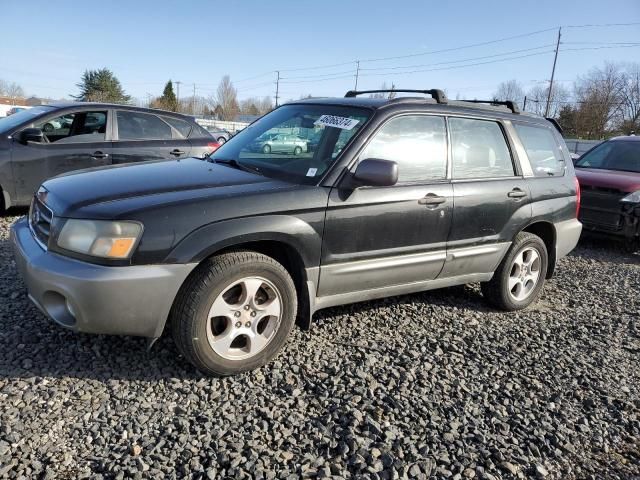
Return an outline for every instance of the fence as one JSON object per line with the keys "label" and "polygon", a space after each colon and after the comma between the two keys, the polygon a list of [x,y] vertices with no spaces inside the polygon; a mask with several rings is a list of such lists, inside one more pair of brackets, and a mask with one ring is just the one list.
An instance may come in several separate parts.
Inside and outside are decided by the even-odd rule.
{"label": "fence", "polygon": [[565,142],[570,152],[576,154],[581,155],[596,145],[602,143],[602,140],[589,140],[569,139],[565,139]]}
{"label": "fence", "polygon": [[200,118],[196,117],[195,119],[198,124],[205,127],[210,126],[224,129],[234,134],[245,128],[249,124],[244,122],[236,122],[217,120],[204,118]]}

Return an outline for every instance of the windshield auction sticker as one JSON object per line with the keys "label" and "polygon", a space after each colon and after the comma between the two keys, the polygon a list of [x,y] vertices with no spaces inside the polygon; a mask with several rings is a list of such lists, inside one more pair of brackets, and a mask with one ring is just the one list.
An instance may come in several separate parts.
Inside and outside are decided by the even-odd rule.
{"label": "windshield auction sticker", "polygon": [[359,122],[359,120],[353,119],[347,117],[343,117],[331,115],[322,115],[319,119],[314,122],[315,125],[319,125],[329,127],[333,127],[342,129],[346,130],[350,130],[356,126]]}

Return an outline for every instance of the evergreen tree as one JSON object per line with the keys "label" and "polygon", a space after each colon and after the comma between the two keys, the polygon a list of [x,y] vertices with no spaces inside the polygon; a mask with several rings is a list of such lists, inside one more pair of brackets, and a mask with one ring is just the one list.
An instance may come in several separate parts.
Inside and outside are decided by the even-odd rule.
{"label": "evergreen tree", "polygon": [[165,86],[162,95],[159,100],[160,102],[161,108],[171,111],[177,111],[178,104],[176,96],[173,89],[173,85],[170,79]]}
{"label": "evergreen tree", "polygon": [[104,68],[97,70],[86,70],[83,75],[81,81],[77,86],[80,90],[80,95],[74,96],[77,100],[84,101],[108,102],[113,103],[127,103],[131,100],[130,96],[125,94],[123,89],[119,81],[109,69]]}

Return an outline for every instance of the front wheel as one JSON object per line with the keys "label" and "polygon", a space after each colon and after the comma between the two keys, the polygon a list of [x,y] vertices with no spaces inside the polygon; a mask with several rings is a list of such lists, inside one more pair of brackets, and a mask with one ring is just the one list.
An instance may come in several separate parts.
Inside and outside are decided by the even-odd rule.
{"label": "front wheel", "polygon": [[54,129],[53,125],[49,123],[45,123],[43,126],[43,131],[49,133],[53,131]]}
{"label": "front wheel", "polygon": [[204,373],[216,375],[230,375],[258,368],[271,360],[282,348],[294,323],[297,310],[297,296],[292,278],[283,266],[270,257],[251,251],[236,251],[212,257],[197,268],[182,288],[172,310],[171,321],[174,339],[178,347],[188,360]]}
{"label": "front wheel", "polygon": [[262,149],[262,152],[265,154],[270,154],[271,152],[271,147],[268,145],[264,145]]}
{"label": "front wheel", "polygon": [[296,147],[295,147],[294,151],[294,155],[299,156],[302,152],[302,148],[298,146]]}
{"label": "front wheel", "polygon": [[221,145],[225,143],[226,141],[227,140],[223,137],[219,137],[217,140],[217,142]]}
{"label": "front wheel", "polygon": [[481,289],[484,296],[490,303],[499,308],[508,311],[520,310],[535,302],[541,293],[544,285],[548,262],[548,253],[545,245],[541,238],[531,233],[521,232],[516,237],[512,245],[490,281],[481,284]]}

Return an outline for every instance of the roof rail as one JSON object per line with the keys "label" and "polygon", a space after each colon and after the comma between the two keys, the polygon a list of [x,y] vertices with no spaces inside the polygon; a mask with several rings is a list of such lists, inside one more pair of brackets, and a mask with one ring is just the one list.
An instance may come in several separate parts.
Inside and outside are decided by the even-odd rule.
{"label": "roof rail", "polygon": [[459,101],[474,103],[478,103],[494,105],[501,105],[505,106],[511,110],[515,114],[519,114],[520,110],[516,103],[510,100],[505,101],[487,100],[469,100],[465,99]]}
{"label": "roof rail", "polygon": [[403,93],[419,93],[431,96],[436,102],[440,104],[444,104],[448,103],[446,95],[443,90],[435,89],[424,90],[404,89],[382,89],[380,90],[371,90],[359,91],[351,90],[346,93],[345,98],[357,97],[357,95],[377,93],[394,93],[398,92]]}

